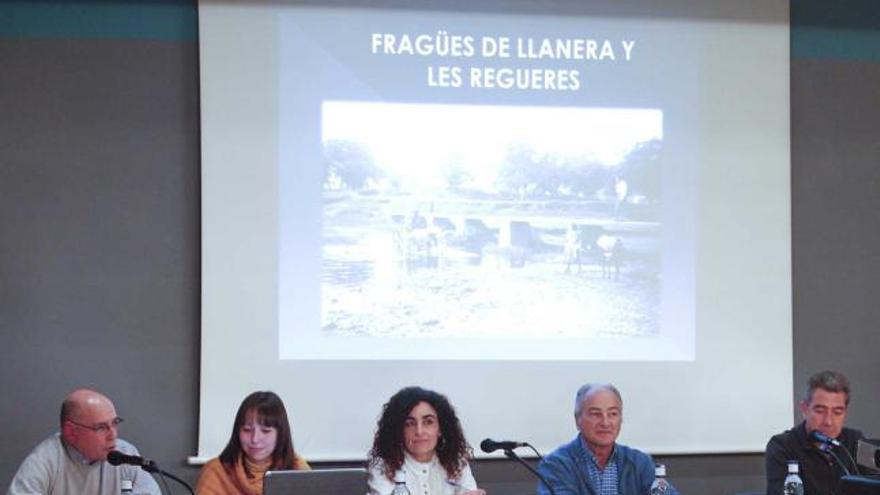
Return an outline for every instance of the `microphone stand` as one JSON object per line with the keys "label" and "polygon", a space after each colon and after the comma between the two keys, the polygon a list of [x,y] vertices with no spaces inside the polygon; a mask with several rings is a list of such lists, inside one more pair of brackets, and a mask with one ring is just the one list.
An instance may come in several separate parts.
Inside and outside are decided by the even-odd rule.
{"label": "microphone stand", "polygon": [[151,473],[158,473],[161,480],[166,491],[169,495],[172,493],[166,479],[166,476],[179,483],[187,489],[191,495],[195,495],[193,489],[183,480],[170,473],[160,469],[154,461],[150,460],[143,463],[140,467],[145,471]]}
{"label": "microphone stand", "polygon": [[857,475],[861,475],[862,473],[860,471],[858,464],[853,457],[849,450],[842,444],[841,446],[843,451],[845,452],[851,464],[854,468],[856,476]]}
{"label": "microphone stand", "polygon": [[544,458],[543,457],[540,453],[534,446],[529,443],[525,443],[525,447],[526,446],[531,449],[540,460],[543,461]]}
{"label": "microphone stand", "polygon": [[552,495],[557,495],[554,489],[546,479],[535,469],[529,464],[518,456],[510,449],[504,449],[503,451],[505,456],[511,459],[515,460],[524,466],[528,470],[537,477],[549,490]]}
{"label": "microphone stand", "polygon": [[[829,454],[835,461],[844,471],[845,475],[850,476],[851,474],[849,470],[843,462],[841,458],[837,455],[831,445],[823,443],[819,448],[822,452]],[[844,450],[847,449],[843,446]]]}

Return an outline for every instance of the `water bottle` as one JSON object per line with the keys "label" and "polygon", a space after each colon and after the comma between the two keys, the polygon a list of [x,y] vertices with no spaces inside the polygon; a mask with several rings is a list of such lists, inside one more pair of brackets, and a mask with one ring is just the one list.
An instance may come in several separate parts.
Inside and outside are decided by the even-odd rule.
{"label": "water bottle", "polygon": [[412,495],[406,485],[406,476],[404,470],[399,470],[395,473],[394,480],[394,487],[390,495]]}
{"label": "water bottle", "polygon": [[121,495],[131,495],[133,492],[133,484],[132,480],[122,479],[121,482]]}
{"label": "water bottle", "polygon": [[655,464],[655,478],[650,488],[650,495],[667,495],[670,491],[669,484],[666,478],[666,467],[662,464]]}
{"label": "water bottle", "polygon": [[799,475],[799,469],[798,462],[791,459],[788,463],[788,474],[784,481],[783,488],[783,495],[804,495],[804,488],[802,480]]}

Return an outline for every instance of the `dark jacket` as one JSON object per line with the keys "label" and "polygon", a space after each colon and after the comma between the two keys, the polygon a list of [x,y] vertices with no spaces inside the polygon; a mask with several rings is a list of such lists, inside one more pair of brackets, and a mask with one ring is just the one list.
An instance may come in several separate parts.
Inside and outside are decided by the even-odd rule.
{"label": "dark jacket", "polygon": [[[581,439],[578,435],[573,441],[560,447],[546,457],[538,466],[538,470],[554,488],[556,495],[596,495],[589,478],[588,459]],[[616,458],[618,474],[618,495],[647,495],[654,480],[654,464],[652,458],[647,454],[620,444],[615,444]],[[540,482],[538,488],[538,495],[550,495],[550,491]],[[674,488],[670,487],[670,495],[677,494]]]}
{"label": "dark jacket", "polygon": [[[804,483],[805,493],[811,495],[832,495],[839,492],[838,487],[840,477],[845,474],[843,470],[831,456],[819,450],[808,438],[804,421],[800,425],[772,437],[766,446],[765,457],[767,484],[767,495],[782,495],[783,481],[787,475],[787,460],[795,460],[799,461],[799,475]],[[844,427],[838,439],[850,455],[835,447],[835,452],[850,471],[855,471],[851,457],[855,455],[858,440],[863,437],[862,432]]]}

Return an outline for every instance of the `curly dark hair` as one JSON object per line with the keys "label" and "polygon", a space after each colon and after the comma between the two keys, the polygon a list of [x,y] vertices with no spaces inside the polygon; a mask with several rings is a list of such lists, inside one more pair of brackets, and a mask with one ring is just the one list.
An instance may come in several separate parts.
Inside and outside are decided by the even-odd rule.
{"label": "curly dark hair", "polygon": [[[245,422],[248,414],[252,411],[256,413],[260,425],[277,429],[277,438],[275,448],[272,454],[272,462],[269,469],[277,469],[290,470],[295,469],[297,457],[294,450],[292,436],[287,413],[283,403],[278,395],[270,391],[258,391],[250,394],[243,400],[236,414],[229,442],[219,456],[221,463],[228,469],[233,469],[235,464],[243,452],[239,434],[240,429]],[[245,463],[245,470],[248,477],[252,476]]]}
{"label": "curly dark hair", "polygon": [[378,422],[373,444],[368,456],[367,466],[383,466],[386,477],[392,480],[395,473],[402,467],[404,460],[404,424],[408,416],[415,406],[422,402],[429,404],[437,411],[441,438],[436,448],[437,458],[450,478],[457,478],[466,461],[471,458],[473,450],[465,439],[459,420],[452,405],[444,395],[419,387],[414,386],[404,388],[394,394],[384,406]]}

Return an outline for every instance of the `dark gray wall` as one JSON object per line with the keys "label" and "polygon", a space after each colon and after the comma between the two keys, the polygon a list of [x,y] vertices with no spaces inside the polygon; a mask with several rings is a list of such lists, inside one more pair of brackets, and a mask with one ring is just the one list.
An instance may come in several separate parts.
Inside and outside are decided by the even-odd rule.
{"label": "dark gray wall", "polygon": [[197,45],[195,41],[17,38],[0,38],[0,334],[3,342],[0,354],[0,423],[0,490],[4,491],[20,461],[39,439],[57,430],[59,399],[76,386],[91,386],[108,393],[126,419],[122,433],[172,471],[180,471],[186,457],[196,451],[199,361],[199,121]]}
{"label": "dark gray wall", "polygon": [[[6,486],[20,461],[35,443],[56,428],[58,401],[69,389],[86,384],[104,391],[114,399],[121,415],[129,418],[122,433],[163,466],[193,482],[198,472],[183,461],[196,450],[199,365],[199,142],[198,63],[194,3],[181,1],[142,3],[110,11],[124,2],[80,2],[59,11],[44,3],[7,2],[0,6],[0,326],[4,344],[0,353],[0,419],[0,490]],[[866,1],[792,2],[792,218],[794,322],[794,380],[800,390],[808,374],[824,366],[848,372],[855,386],[850,422],[876,435],[880,434],[876,327],[880,317],[876,285],[880,277],[880,76],[880,55],[872,47],[880,32],[880,6]],[[694,455],[663,458],[679,488],[689,494],[721,494],[763,488],[763,460],[760,454]],[[530,494],[533,484],[525,470],[506,461],[481,461],[475,467],[478,478],[494,494]],[[731,390],[742,397],[742,421],[762,412],[746,390]]]}
{"label": "dark gray wall", "polygon": [[880,436],[880,401],[877,394],[880,381],[880,334],[880,291],[880,130],[880,63],[875,61],[810,59],[793,61],[792,70],[792,219],[795,383],[798,390],[805,388],[807,376],[818,368],[837,368],[846,372],[854,386],[850,419],[852,424],[861,425],[873,435]]}

